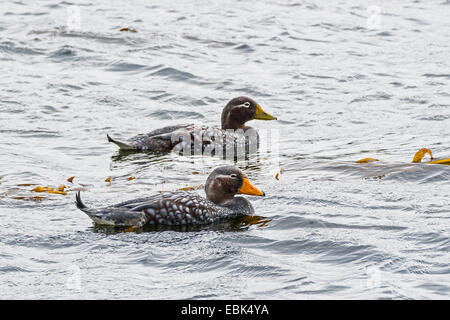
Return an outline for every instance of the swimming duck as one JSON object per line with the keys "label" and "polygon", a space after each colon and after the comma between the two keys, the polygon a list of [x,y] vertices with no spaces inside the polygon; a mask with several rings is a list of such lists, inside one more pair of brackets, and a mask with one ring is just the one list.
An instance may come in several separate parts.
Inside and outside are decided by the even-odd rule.
{"label": "swimming duck", "polygon": [[221,128],[205,126],[194,126],[194,124],[186,124],[164,127],[150,132],[150,133],[138,135],[124,142],[121,142],[112,138],[107,134],[108,141],[114,143],[119,146],[121,150],[128,150],[152,152],[168,152],[172,151],[185,152],[192,154],[204,154],[207,147],[212,155],[227,148],[233,147],[244,146],[248,149],[251,143],[255,143],[256,150],[259,143],[259,137],[256,130],[246,125],[246,122],[253,120],[276,120],[277,118],[267,113],[253,99],[241,96],[230,100],[224,108],[221,117]]}
{"label": "swimming duck", "polygon": [[105,225],[141,227],[145,225],[172,225],[207,224],[221,219],[254,214],[254,210],[251,204],[246,198],[234,196],[238,194],[243,194],[259,196],[265,196],[264,192],[253,186],[241,170],[232,166],[224,166],[214,169],[207,179],[205,186],[206,199],[194,192],[181,191],[161,193],[144,198],[140,198],[101,208],[88,208],[81,200],[79,191],[76,196],[76,206],[90,217],[95,223]]}

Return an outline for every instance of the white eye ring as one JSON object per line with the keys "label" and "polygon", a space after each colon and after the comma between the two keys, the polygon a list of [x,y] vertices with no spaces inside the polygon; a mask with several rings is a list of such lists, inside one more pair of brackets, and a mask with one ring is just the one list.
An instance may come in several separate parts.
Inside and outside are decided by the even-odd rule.
{"label": "white eye ring", "polygon": [[243,105],[243,106],[248,108],[249,106],[250,108],[250,103],[249,102],[245,102]]}
{"label": "white eye ring", "polygon": [[231,174],[230,177],[233,178],[237,178],[237,175],[235,174]]}

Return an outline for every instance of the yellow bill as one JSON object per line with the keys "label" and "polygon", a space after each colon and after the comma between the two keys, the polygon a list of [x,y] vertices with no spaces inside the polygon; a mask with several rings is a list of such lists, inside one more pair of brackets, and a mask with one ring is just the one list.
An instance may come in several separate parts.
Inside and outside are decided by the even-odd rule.
{"label": "yellow bill", "polygon": [[260,105],[257,105],[255,114],[252,119],[263,120],[277,120],[277,117],[275,117],[266,112],[262,109]]}
{"label": "yellow bill", "polygon": [[238,191],[239,194],[243,194],[259,196],[265,196],[265,193],[260,190],[251,184],[249,180],[247,178],[243,178],[243,183],[241,187]]}

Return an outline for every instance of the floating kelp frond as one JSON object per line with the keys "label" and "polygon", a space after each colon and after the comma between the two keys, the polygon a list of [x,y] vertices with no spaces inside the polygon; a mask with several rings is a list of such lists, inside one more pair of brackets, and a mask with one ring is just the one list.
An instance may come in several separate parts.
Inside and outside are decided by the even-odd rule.
{"label": "floating kelp frond", "polygon": [[271,220],[264,217],[258,216],[246,216],[242,217],[240,222],[241,226],[244,226],[257,225],[260,227],[262,227],[269,223]]}
{"label": "floating kelp frond", "polygon": [[[450,158],[446,159],[442,159],[434,160],[433,155],[431,150],[427,148],[420,148],[416,153],[413,158],[412,163],[422,163],[422,160],[426,154],[430,154],[430,161],[424,163],[429,164],[435,164],[450,165]],[[355,162],[358,163],[367,163],[376,161],[380,161],[379,160],[372,158],[365,158]]]}
{"label": "floating kelp frond", "polygon": [[277,174],[276,172],[275,179],[278,180],[279,180],[280,175],[283,173],[283,168],[280,168],[279,172]]}
{"label": "floating kelp frond", "polygon": [[66,195],[67,193],[67,192],[55,190],[51,190],[47,192],[53,194],[57,194]]}
{"label": "floating kelp frond", "polygon": [[61,189],[59,188],[63,186],[58,187],[58,188],[56,191],[54,188],[50,187],[46,187],[38,186],[31,190],[33,192],[40,192],[38,193],[45,192],[55,194],[57,194],[66,195],[67,193],[63,191],[65,187]]}
{"label": "floating kelp frond", "polygon": [[47,199],[47,198],[40,196],[33,196],[29,197],[21,196],[16,196],[14,197],[13,198],[13,199],[20,200],[37,201],[41,201],[45,199]]}
{"label": "floating kelp frond", "polygon": [[434,160],[431,150],[426,148],[423,148],[419,150],[415,155],[412,162],[415,163],[421,163],[422,160],[424,156],[428,153],[430,156],[430,161],[425,163],[429,164],[433,164],[450,165],[450,158]]}
{"label": "floating kelp frond", "polygon": [[[47,187],[43,187],[39,186],[35,188],[30,191],[37,192],[46,192],[50,189]],[[52,189],[53,191],[53,188]]]}
{"label": "floating kelp frond", "polygon": [[411,161],[414,163],[420,163],[425,155],[428,153],[430,155],[430,159],[433,160],[433,156],[431,150],[426,148],[421,148],[421,149],[417,151],[417,152],[414,156],[413,160]]}
{"label": "floating kelp frond", "polygon": [[360,160],[356,161],[356,163],[367,163],[379,161],[380,160],[372,158],[368,157],[370,158],[364,158]]}
{"label": "floating kelp frond", "polygon": [[201,185],[195,186],[189,186],[178,189],[178,190],[185,191],[200,190],[204,188],[204,186],[202,183]]}
{"label": "floating kelp frond", "polygon": [[435,164],[450,165],[450,158],[446,158],[448,159],[443,159],[427,162],[429,164]]}
{"label": "floating kelp frond", "polygon": [[[45,193],[52,194],[65,195],[69,192],[74,191],[81,189],[86,189],[84,188],[73,185],[72,188],[68,188],[65,184],[61,184],[57,186],[41,186],[34,183],[22,183],[17,185],[18,187],[28,187],[35,186],[31,190],[27,188],[26,192]],[[26,194],[20,194],[12,198],[19,200],[28,200],[37,201],[48,200],[52,200],[52,197],[40,196],[30,196]],[[74,176],[67,179],[72,184]],[[21,193],[25,190],[21,188],[16,191]],[[10,189],[10,192],[17,189]]]}
{"label": "floating kelp frond", "polygon": [[123,31],[135,32],[133,33],[139,32],[135,29],[133,29],[126,27],[124,28],[122,28],[118,31],[125,32]]}

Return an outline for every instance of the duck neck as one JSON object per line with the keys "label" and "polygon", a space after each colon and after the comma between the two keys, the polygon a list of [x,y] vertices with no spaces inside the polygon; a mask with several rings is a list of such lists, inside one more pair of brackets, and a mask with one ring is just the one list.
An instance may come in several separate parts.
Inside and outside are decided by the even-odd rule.
{"label": "duck neck", "polygon": [[214,203],[218,205],[222,206],[232,201],[234,196],[234,194],[229,194],[216,191],[219,189],[217,185],[213,179],[210,184],[209,177],[208,179],[205,186],[205,192],[208,199]]}
{"label": "duck neck", "polygon": [[236,130],[241,129],[245,131],[248,127],[243,123],[239,121],[236,121],[232,119],[229,117],[228,117],[222,121],[222,129],[226,130],[227,129],[231,129]]}
{"label": "duck neck", "polygon": [[235,195],[218,194],[214,192],[211,192],[207,194],[209,200],[218,205],[222,206],[226,206],[234,200],[233,197]]}
{"label": "duck neck", "polygon": [[225,207],[230,210],[238,214],[246,215],[250,215],[254,214],[254,209],[250,202],[247,199],[243,197],[234,197],[231,201],[227,202],[223,207]]}

